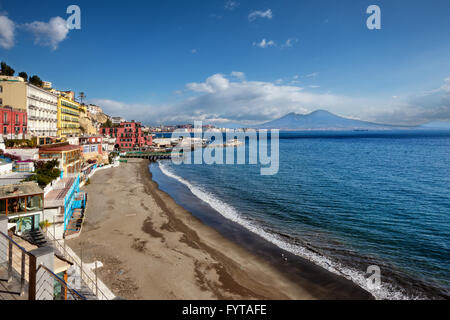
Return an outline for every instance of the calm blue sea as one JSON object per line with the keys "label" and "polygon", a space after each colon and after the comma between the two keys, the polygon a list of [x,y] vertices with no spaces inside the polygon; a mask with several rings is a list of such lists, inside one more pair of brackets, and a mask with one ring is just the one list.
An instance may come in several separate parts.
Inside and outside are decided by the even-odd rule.
{"label": "calm blue sea", "polygon": [[[280,165],[278,175],[261,177],[259,165],[175,165],[169,161],[163,161],[153,168],[155,180],[164,188],[164,179],[157,179],[161,175],[187,187],[193,201],[201,201],[228,219],[281,248],[311,261],[358,284],[380,299],[450,297],[450,131],[388,131],[382,132],[286,132],[280,134]],[[381,287],[373,290],[367,287],[366,270],[369,265],[378,265],[381,270]]]}

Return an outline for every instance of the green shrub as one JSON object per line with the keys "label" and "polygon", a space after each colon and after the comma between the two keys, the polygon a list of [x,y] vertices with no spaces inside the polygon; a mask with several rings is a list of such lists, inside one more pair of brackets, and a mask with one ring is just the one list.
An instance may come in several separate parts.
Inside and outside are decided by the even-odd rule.
{"label": "green shrub", "polygon": [[58,160],[52,160],[47,162],[39,161],[35,163],[35,167],[36,173],[24,180],[27,181],[36,181],[40,187],[44,188],[54,180],[60,176],[61,172],[57,167],[58,165]]}

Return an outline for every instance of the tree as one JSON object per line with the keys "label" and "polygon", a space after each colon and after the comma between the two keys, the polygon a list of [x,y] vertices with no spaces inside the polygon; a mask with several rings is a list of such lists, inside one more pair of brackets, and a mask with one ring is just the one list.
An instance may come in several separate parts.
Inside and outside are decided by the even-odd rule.
{"label": "tree", "polygon": [[83,99],[87,98],[86,97],[85,93],[84,92],[80,92],[79,96],[78,96],[81,102],[82,105],[83,103]]}
{"label": "tree", "polygon": [[17,75],[19,75],[19,77],[21,77],[26,81],[28,81],[28,76],[26,72],[21,72]]}
{"label": "tree", "polygon": [[1,62],[1,71],[0,75],[9,76],[14,76],[15,72],[15,70],[13,69],[8,65],[4,62]]}
{"label": "tree", "polygon": [[41,87],[42,87],[43,83],[43,82],[37,75],[33,75],[33,76],[29,78],[29,83],[30,83],[36,86]]}
{"label": "tree", "polygon": [[113,125],[111,119],[108,118],[104,124],[103,123],[103,127],[107,128],[111,128]]}
{"label": "tree", "polygon": [[36,181],[43,188],[56,179],[60,176],[61,171],[57,168],[59,165],[59,161],[55,159],[50,161],[35,161],[35,174],[25,179],[25,181]]}

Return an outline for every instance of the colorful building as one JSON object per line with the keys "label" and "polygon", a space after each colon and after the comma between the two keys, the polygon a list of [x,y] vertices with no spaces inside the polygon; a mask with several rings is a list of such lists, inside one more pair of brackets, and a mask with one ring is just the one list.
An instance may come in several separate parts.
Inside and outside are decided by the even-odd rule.
{"label": "colorful building", "polygon": [[122,149],[129,149],[140,148],[152,145],[152,135],[144,135],[142,131],[142,126],[140,122],[130,121],[132,122],[121,122],[118,127],[106,128],[101,128],[101,133],[106,136],[116,138],[116,146]]}
{"label": "colorful building", "polygon": [[35,230],[39,229],[39,224],[43,215],[44,201],[44,192],[36,182],[22,182],[24,183],[0,186],[0,216],[6,216],[8,219],[8,229],[16,226],[16,232],[22,232]]}
{"label": "colorful building", "polygon": [[57,133],[58,137],[75,136],[80,135],[80,105],[77,101],[72,100],[70,95],[61,94],[58,98],[57,121]]}
{"label": "colorful building", "polygon": [[18,109],[14,109],[11,107],[0,107],[0,128],[2,134],[4,138],[11,139],[24,139],[27,133],[27,112],[23,110]]}
{"label": "colorful building", "polygon": [[60,144],[58,145],[50,145],[39,148],[39,159],[45,161],[55,160],[55,159],[59,161],[59,169],[62,171],[61,176],[66,177],[71,175],[80,173],[82,165],[81,151],[79,145]]}
{"label": "colorful building", "polygon": [[79,141],[81,148],[81,149],[84,155],[91,153],[99,154],[103,154],[102,146],[103,142],[103,137],[101,136],[93,136],[89,137],[81,137],[80,136]]}
{"label": "colorful building", "polygon": [[49,91],[26,82],[20,77],[6,77],[2,76],[0,79],[0,107],[9,107],[14,110],[19,110],[27,114],[27,133],[33,136],[56,136],[57,130],[57,95]]}

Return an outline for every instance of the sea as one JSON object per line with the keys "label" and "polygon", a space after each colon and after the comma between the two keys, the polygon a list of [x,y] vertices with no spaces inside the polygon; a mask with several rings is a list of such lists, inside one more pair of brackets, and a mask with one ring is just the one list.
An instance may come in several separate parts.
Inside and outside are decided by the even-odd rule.
{"label": "sea", "polygon": [[[279,169],[276,175],[261,175],[261,164],[175,164],[169,159],[150,165],[153,178],[161,189],[173,197],[177,203],[184,207],[207,224],[233,238],[233,233],[248,233],[253,236],[243,239],[234,235],[236,242],[263,241],[345,278],[369,292],[377,299],[450,299],[450,131],[403,130],[399,131],[329,131],[279,132]],[[370,279],[373,269],[379,269],[379,283]],[[242,146],[225,148],[237,153],[241,147],[248,151],[248,143]]]}

